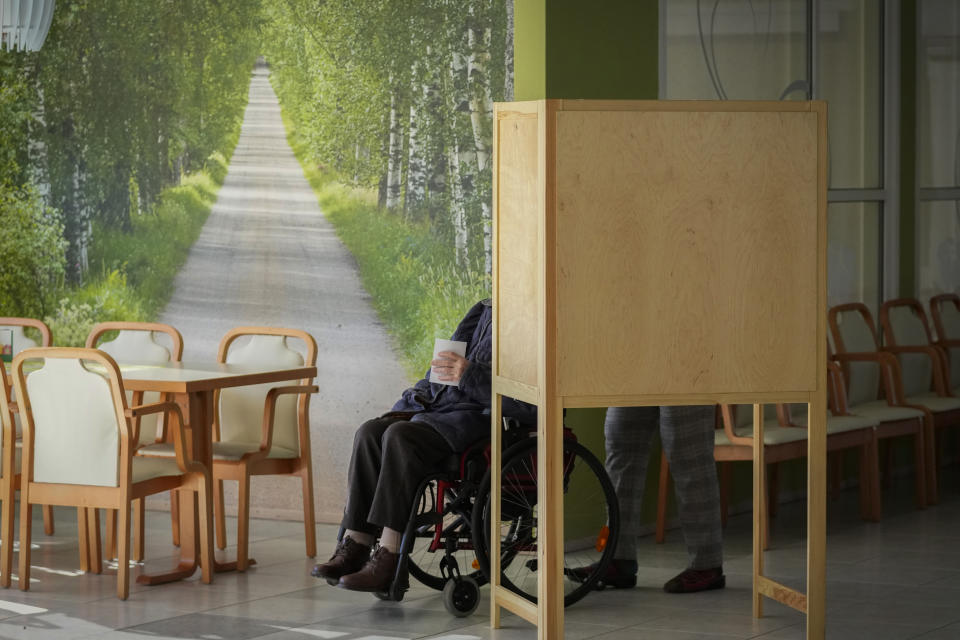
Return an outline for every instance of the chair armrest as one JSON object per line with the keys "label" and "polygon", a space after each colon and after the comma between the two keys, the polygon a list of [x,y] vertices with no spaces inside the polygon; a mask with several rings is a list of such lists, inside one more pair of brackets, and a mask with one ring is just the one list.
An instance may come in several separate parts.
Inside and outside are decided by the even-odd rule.
{"label": "chair armrest", "polygon": [[162,412],[175,418],[175,427],[173,431],[173,440],[177,465],[183,473],[194,471],[197,464],[192,461],[188,461],[186,457],[186,446],[183,426],[184,422],[180,408],[175,402],[159,402],[150,404],[131,407],[125,411],[125,415],[129,420],[134,420],[146,415]]}
{"label": "chair armrest", "polygon": [[735,433],[733,427],[735,423],[734,405],[721,404],[721,410],[723,429],[729,441],[735,445],[752,446],[753,438],[749,438],[740,436]]}
{"label": "chair armrest", "polygon": [[884,347],[882,351],[894,354],[906,353],[927,355],[930,359],[933,376],[934,390],[938,395],[943,396],[947,395],[943,378],[943,369],[944,365],[941,359],[941,352],[936,347],[919,345],[895,345]]}
{"label": "chair armrest", "polygon": [[275,387],[270,389],[266,395],[262,428],[262,433],[260,447],[257,453],[247,455],[266,455],[272,446],[272,438],[277,398],[281,395],[316,393],[320,390],[317,385],[290,385],[292,386]]}
{"label": "chair armrest", "polygon": [[830,409],[835,416],[849,415],[849,408],[847,404],[846,387],[841,367],[835,361],[827,361],[829,383],[833,391],[831,395]]}
{"label": "chair armrest", "polygon": [[834,359],[842,364],[846,364],[850,362],[872,362],[880,366],[887,402],[892,406],[904,406],[902,379],[902,374],[899,361],[891,352],[851,352],[834,354]]}

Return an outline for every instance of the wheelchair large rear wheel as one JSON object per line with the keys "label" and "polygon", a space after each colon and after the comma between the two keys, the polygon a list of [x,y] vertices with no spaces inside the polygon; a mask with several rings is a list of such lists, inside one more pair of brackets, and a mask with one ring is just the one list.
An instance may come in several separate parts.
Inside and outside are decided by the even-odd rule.
{"label": "wheelchair large rear wheel", "polygon": [[[565,438],[563,444],[564,474],[563,481],[564,503],[564,605],[568,606],[578,601],[593,589],[612,561],[619,528],[619,508],[612,484],[602,464],[589,450],[571,438]],[[538,528],[537,517],[537,440],[529,437],[504,452],[501,475],[501,515],[499,523],[501,554],[501,585],[532,602],[536,602],[538,582],[537,559]],[[489,470],[477,494],[472,524],[480,567],[488,579],[490,575],[489,551],[490,519],[490,476]]]}
{"label": "wheelchair large rear wheel", "polygon": [[[424,522],[414,529],[415,538],[408,559],[408,572],[419,581],[432,589],[443,590],[450,575],[447,558],[446,545],[455,545],[451,557],[456,561],[457,569],[461,575],[470,577],[479,584],[485,583],[484,575],[477,566],[470,525],[473,507],[473,492],[464,492],[454,487],[447,488],[445,497],[438,495],[438,483],[435,479],[425,485],[418,498],[417,518]],[[438,500],[443,510],[442,516],[438,516]]]}

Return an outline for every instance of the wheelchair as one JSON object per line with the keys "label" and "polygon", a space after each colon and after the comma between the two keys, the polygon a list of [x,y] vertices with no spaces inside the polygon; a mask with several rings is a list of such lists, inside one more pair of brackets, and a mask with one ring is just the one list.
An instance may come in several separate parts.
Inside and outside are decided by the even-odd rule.
{"label": "wheelchair", "polygon": [[[456,617],[468,616],[479,606],[481,586],[490,580],[490,443],[481,442],[451,459],[449,468],[422,481],[402,538],[397,572],[387,591],[373,594],[383,600],[401,601],[409,587],[409,575],[430,588],[442,591],[445,608]],[[584,597],[596,584],[612,561],[619,529],[619,509],[613,486],[601,462],[565,426],[563,436],[564,553],[564,603],[567,607]],[[537,603],[537,446],[536,431],[504,419],[500,514],[501,585],[530,601]]]}

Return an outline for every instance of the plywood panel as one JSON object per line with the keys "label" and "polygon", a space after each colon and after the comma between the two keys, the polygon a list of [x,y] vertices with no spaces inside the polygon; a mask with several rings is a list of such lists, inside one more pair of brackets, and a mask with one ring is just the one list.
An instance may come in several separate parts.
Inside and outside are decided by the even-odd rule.
{"label": "plywood panel", "polygon": [[818,269],[818,117],[816,112],[691,112],[567,111],[557,113],[557,141],[558,381],[560,395],[676,394],[809,391],[816,388]]}
{"label": "plywood panel", "polygon": [[498,282],[497,301],[497,374],[507,379],[529,385],[537,385],[538,331],[539,323],[537,286],[540,257],[538,241],[538,220],[541,215],[541,194],[538,188],[538,118],[534,114],[514,114],[496,119],[498,151],[496,202],[495,208]]}

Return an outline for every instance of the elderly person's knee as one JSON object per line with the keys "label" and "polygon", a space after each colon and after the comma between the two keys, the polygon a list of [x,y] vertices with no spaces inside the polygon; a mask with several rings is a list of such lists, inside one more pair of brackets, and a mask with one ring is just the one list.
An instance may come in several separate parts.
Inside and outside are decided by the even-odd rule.
{"label": "elderly person's knee", "polygon": [[407,451],[418,449],[420,443],[418,439],[416,430],[410,428],[411,423],[404,421],[390,424],[383,433],[382,438],[383,449],[392,451],[399,450]]}
{"label": "elderly person's knee", "polygon": [[379,443],[382,439],[385,426],[382,419],[378,418],[374,418],[363,423],[357,430],[354,435],[354,449],[370,444]]}

